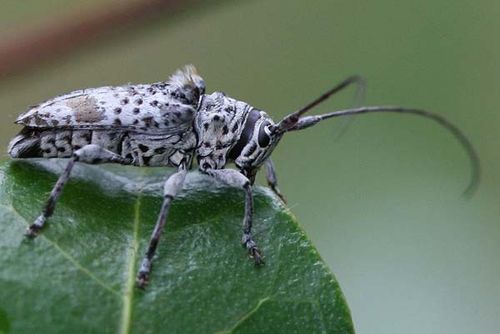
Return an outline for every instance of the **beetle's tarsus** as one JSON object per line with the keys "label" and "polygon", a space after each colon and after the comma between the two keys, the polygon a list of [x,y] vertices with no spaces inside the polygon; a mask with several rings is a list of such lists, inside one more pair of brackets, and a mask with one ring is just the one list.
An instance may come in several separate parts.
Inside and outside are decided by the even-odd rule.
{"label": "beetle's tarsus", "polygon": [[287,200],[281,192],[278,187],[278,182],[274,165],[271,159],[269,158],[268,158],[265,163],[266,167],[266,177],[268,185],[276,196],[277,196],[286,204],[287,204]]}
{"label": "beetle's tarsus", "polygon": [[43,227],[47,218],[42,214],[35,220],[35,222],[28,227],[24,235],[27,237],[32,239],[36,237],[39,233]]}
{"label": "beetle's tarsus", "polygon": [[142,261],[140,269],[137,275],[136,281],[137,287],[143,289],[147,286],[149,282],[149,278],[151,271],[152,265],[151,261],[147,258],[146,258]]}
{"label": "beetle's tarsus", "polygon": [[254,247],[249,250],[249,254],[254,260],[256,266],[260,266],[265,264],[260,251],[257,247]]}
{"label": "beetle's tarsus", "polygon": [[27,238],[33,239],[37,237],[41,229],[39,226],[33,224],[29,227],[27,228],[24,234]]}
{"label": "beetle's tarsus", "polygon": [[274,194],[280,198],[283,202],[283,203],[287,204],[287,201],[285,197],[281,192],[278,187],[274,186],[270,186],[270,187]]}
{"label": "beetle's tarsus", "polygon": [[254,259],[256,265],[260,265],[264,264],[264,263],[261,252],[254,241],[253,240],[251,236],[245,233],[242,239],[242,246],[248,250],[248,253],[250,257]]}
{"label": "beetle's tarsus", "polygon": [[139,272],[139,273],[136,280],[137,287],[141,289],[145,289],[149,282],[149,273],[147,272]]}

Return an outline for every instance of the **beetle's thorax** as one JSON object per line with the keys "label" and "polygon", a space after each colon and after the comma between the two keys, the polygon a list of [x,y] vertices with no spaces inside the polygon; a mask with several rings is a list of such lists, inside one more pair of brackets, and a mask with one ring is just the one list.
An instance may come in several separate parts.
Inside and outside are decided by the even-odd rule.
{"label": "beetle's thorax", "polygon": [[271,137],[268,127],[274,123],[265,112],[256,109],[246,103],[230,98],[219,92],[202,96],[194,125],[198,135],[198,146],[196,152],[200,169],[221,169],[229,162],[234,162],[239,169],[246,170],[258,168],[268,157],[280,138]]}

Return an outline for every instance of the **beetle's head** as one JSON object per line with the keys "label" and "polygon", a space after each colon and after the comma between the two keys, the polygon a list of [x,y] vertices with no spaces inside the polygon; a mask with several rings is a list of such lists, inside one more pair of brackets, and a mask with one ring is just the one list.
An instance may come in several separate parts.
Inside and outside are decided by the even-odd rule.
{"label": "beetle's head", "polygon": [[242,169],[254,169],[260,167],[270,155],[282,137],[282,133],[274,132],[271,130],[275,125],[271,118],[264,112],[257,109],[252,109],[248,116],[238,141],[229,153],[229,158],[233,160],[238,167]]}

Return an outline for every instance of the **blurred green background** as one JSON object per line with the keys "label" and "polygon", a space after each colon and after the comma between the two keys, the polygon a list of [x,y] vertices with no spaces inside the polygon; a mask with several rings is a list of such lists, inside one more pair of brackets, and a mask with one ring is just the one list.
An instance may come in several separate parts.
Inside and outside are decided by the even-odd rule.
{"label": "blurred green background", "polygon": [[[73,89],[131,82],[138,83],[165,80],[175,69],[186,63],[194,63],[206,80],[208,91],[219,90],[267,111],[276,120],[306,103],[327,88],[349,75],[357,73],[365,76],[368,82],[367,104],[389,104],[425,108],[445,116],[465,131],[477,148],[483,164],[483,178],[478,192],[470,201],[459,198],[468,181],[469,165],[464,153],[452,137],[432,122],[405,115],[368,115],[358,117],[341,138],[337,140],[338,122],[333,120],[306,131],[287,136],[273,155],[282,190],[288,197],[289,205],[339,280],[351,309],[355,327],[359,333],[493,333],[500,327],[500,263],[496,257],[500,252],[500,162],[498,150],[500,117],[498,92],[500,85],[500,46],[498,42],[500,2],[490,1],[313,1],[267,0],[263,1],[224,1],[191,8],[174,17],[159,19],[90,45],[79,51],[50,64],[0,82],[0,140],[3,158],[7,159],[5,148],[9,139],[20,129],[11,123],[29,105]],[[50,17],[106,4],[120,5],[120,1],[3,1],[0,13],[0,38],[11,37],[28,24],[50,21]],[[349,105],[349,92],[318,108],[317,113]]]}

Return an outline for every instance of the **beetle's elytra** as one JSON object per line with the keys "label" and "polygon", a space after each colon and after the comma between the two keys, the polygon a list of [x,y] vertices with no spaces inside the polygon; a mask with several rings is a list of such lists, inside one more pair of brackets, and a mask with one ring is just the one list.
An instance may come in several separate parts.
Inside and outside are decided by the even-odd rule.
{"label": "beetle's elytra", "polygon": [[[361,107],[333,112],[316,116],[302,116],[308,111],[349,85],[356,84],[362,88],[364,83],[359,77],[353,76],[340,83],[312,102],[276,123],[264,112],[245,103],[226,96],[222,93],[205,94],[204,82],[193,66],[188,66],[172,75],[168,81],[149,84],[119,86],[80,90],[56,97],[31,108],[17,119],[16,123],[22,125],[23,129],[9,144],[8,153],[14,158],[69,158],[67,166],[55,185],[41,214],[27,230],[26,235],[35,238],[53,212],[57,201],[76,161],[90,164],[111,163],[140,166],[168,166],[177,168],[177,172],[166,179],[164,189],[164,200],[146,253],[137,276],[138,287],[143,287],[148,283],[152,260],[164,226],[166,222],[171,201],[182,188],[186,173],[196,163],[201,172],[216,178],[229,185],[240,188],[245,192],[245,204],[242,243],[257,264],[263,263],[262,256],[252,236],[253,199],[251,190],[257,172],[262,165],[266,164],[268,182],[273,191],[282,198],[277,186],[276,176],[270,155],[285,133],[305,129],[329,118],[348,115],[375,112],[392,112],[413,114],[434,120],[452,133],[464,147],[472,163],[472,179],[466,191],[470,194],[479,182],[479,162],[476,153],[468,139],[459,129],[439,115],[423,110],[395,107]],[[227,163],[233,163],[238,169],[225,169]]]}

